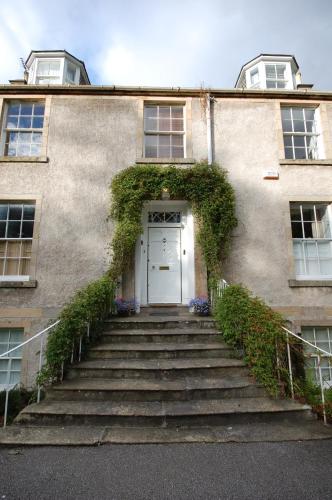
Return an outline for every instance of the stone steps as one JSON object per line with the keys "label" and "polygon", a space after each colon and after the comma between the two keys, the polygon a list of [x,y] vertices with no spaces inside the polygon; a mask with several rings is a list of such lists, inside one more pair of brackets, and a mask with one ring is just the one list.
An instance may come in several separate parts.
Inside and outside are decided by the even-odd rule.
{"label": "stone steps", "polygon": [[47,400],[66,401],[161,401],[174,400],[181,401],[199,399],[219,399],[249,397],[266,397],[266,389],[247,378],[215,378],[211,379],[203,378],[183,378],[172,380],[125,379],[90,379],[86,378],[70,380],[66,380],[61,384],[56,385],[47,394]]}
{"label": "stone steps", "polygon": [[160,330],[153,328],[147,330],[137,329],[133,330],[128,328],[121,330],[117,329],[104,331],[100,338],[100,343],[179,343],[208,342],[214,342],[218,339],[216,330],[212,329],[182,328],[180,330],[167,328]]}
{"label": "stone steps", "polygon": [[183,377],[206,377],[210,378],[215,377],[241,375],[239,376],[248,375],[248,369],[242,360],[229,358],[199,358],[185,359],[149,359],[145,360],[135,359],[100,359],[85,361],[72,366],[67,372],[66,376],[69,380],[77,377],[86,378],[131,378],[168,379]]}
{"label": "stone steps", "polygon": [[169,317],[156,317],[141,315],[143,316],[134,316],[126,318],[116,318],[105,321],[105,330],[120,329],[137,329],[144,330],[155,329],[159,330],[168,329],[186,329],[190,328],[197,329],[211,329],[215,328],[215,321],[208,317],[186,319],[182,319],[181,316]]}
{"label": "stone steps", "polygon": [[101,344],[90,349],[88,355],[89,359],[169,359],[180,358],[229,357],[234,356],[234,350],[220,342],[200,343],[181,343],[177,342],[173,343],[129,343],[119,343]]}
{"label": "stone steps", "polygon": [[[49,433],[41,428],[64,428],[66,436],[70,436],[70,428],[77,429],[82,425],[91,430],[90,443],[101,432],[100,442],[178,442],[198,441],[217,442],[231,440],[228,430],[237,425],[246,436],[250,435],[250,428],[256,429],[256,440],[259,426],[277,426],[285,428],[289,425],[307,429],[301,434],[307,436],[312,416],[310,408],[290,400],[272,399],[268,397],[264,388],[249,377],[249,371],[242,359],[237,359],[234,352],[222,342],[215,327],[214,321],[208,318],[196,319],[187,314],[183,316],[151,317],[148,310],[141,316],[117,319],[105,323],[105,328],[98,345],[90,346],[86,359],[67,368],[64,381],[47,390],[46,397],[39,405],[33,404],[24,409],[17,418],[17,428],[24,428],[28,440],[52,440]],[[81,443],[81,436],[75,430],[72,440]],[[57,442],[68,439],[56,432]],[[28,429],[40,429],[34,433]]]}
{"label": "stone steps", "polygon": [[309,406],[301,405],[290,400],[277,400],[266,398],[232,398],[221,400],[216,399],[208,400],[143,402],[91,401],[44,401],[40,404],[33,404],[24,409],[17,418],[18,423],[31,425],[35,424],[44,425],[53,424],[80,425],[109,425],[123,427],[129,426],[158,427],[175,427],[180,426],[190,427],[200,425],[224,425],[228,423],[241,423],[277,421],[312,419],[311,409]]}

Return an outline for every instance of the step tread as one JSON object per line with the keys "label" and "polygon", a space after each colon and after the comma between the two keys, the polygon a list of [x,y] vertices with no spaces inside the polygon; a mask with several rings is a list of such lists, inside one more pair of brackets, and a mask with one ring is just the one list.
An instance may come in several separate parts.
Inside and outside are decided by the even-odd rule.
{"label": "step tread", "polygon": [[100,344],[96,346],[91,348],[90,351],[149,351],[168,351],[179,351],[202,350],[220,350],[231,349],[227,345],[221,342],[212,342],[210,343],[189,343],[185,344],[179,343],[134,343]]}
{"label": "step tread", "polygon": [[191,368],[203,368],[226,367],[241,367],[246,366],[243,360],[231,358],[180,358],[176,359],[146,359],[142,360],[138,359],[98,359],[85,361],[73,366],[76,369],[127,369],[150,370],[171,370]]}
{"label": "step tread", "polygon": [[262,387],[249,379],[244,377],[212,378],[214,379],[204,378],[185,377],[180,379],[170,380],[129,379],[113,379],[91,378],[66,380],[61,384],[53,386],[51,390],[60,391],[71,391],[75,390],[80,391],[171,391],[180,391],[200,389],[220,389],[242,388],[252,386]]}
{"label": "step tread", "polygon": [[135,316],[121,317],[115,317],[104,321],[105,324],[128,323],[166,323],[170,321],[185,324],[191,323],[194,324],[199,324],[202,322],[215,323],[215,320],[210,316],[192,316],[184,317],[179,315],[169,316],[163,316],[133,315]]}
{"label": "step tread", "polygon": [[169,335],[218,335],[218,331],[212,328],[208,329],[192,329],[188,328],[178,329],[165,329],[147,329],[143,330],[137,329],[114,329],[106,330],[101,334],[107,336],[111,335],[134,336],[140,336]]}
{"label": "step tread", "polygon": [[320,421],[310,421],[299,424],[299,422],[283,424],[283,423],[266,422],[217,426],[196,427],[190,429],[182,428],[122,427],[94,426],[84,425],[84,433],[81,426],[68,425],[54,426],[10,426],[4,429],[0,429],[0,444],[9,446],[37,446],[46,445],[50,446],[69,445],[73,446],[109,444],[146,444],[169,443],[188,443],[265,442],[295,441],[332,439],[332,428],[324,426]]}
{"label": "step tread", "polygon": [[33,404],[25,408],[20,415],[32,414],[55,415],[81,415],[86,416],[90,415],[99,416],[123,416],[127,417],[134,416],[156,417],[171,416],[211,415],[226,414],[253,413],[268,413],[302,411],[311,409],[308,405],[303,405],[292,400],[276,400],[268,398],[235,398],[237,399],[211,400],[173,401],[151,402],[119,402],[115,401],[99,402],[90,402],[44,401],[39,404]]}

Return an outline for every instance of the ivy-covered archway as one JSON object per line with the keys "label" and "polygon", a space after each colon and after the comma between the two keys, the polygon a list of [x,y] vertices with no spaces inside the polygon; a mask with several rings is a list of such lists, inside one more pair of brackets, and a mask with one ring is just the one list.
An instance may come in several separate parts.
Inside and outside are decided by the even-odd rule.
{"label": "ivy-covered archway", "polygon": [[149,165],[132,166],[124,170],[115,176],[111,185],[112,202],[110,216],[116,223],[114,234],[110,247],[112,259],[109,274],[112,279],[116,279],[124,271],[134,252],[136,241],[142,230],[141,215],[143,206],[146,201],[161,200],[163,191],[167,190],[171,200],[185,200],[190,203],[197,227],[197,240],[201,248],[209,276],[217,278],[221,276],[221,262],[227,251],[229,246],[230,233],[237,223],[235,215],[235,197],[233,189],[228,180],[226,171],[215,164],[198,163],[190,167],[184,167]]}

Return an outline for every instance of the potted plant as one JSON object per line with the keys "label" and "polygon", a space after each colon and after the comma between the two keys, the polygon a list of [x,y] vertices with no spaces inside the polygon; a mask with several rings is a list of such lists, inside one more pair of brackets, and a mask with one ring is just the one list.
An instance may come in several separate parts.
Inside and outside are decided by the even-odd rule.
{"label": "potted plant", "polygon": [[119,316],[129,316],[136,313],[136,303],[135,299],[125,300],[121,297],[117,297],[115,300],[116,312]]}
{"label": "potted plant", "polygon": [[210,306],[208,298],[204,297],[197,297],[192,299],[191,299],[189,303],[189,307],[191,311],[200,316],[208,316],[210,312]]}

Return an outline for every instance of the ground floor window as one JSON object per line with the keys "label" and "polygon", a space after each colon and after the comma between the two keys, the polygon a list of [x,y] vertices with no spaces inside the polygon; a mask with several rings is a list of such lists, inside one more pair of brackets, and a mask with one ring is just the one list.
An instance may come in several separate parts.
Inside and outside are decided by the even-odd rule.
{"label": "ground floor window", "polygon": [[[332,353],[332,327],[314,326],[316,327],[302,327],[302,337],[310,342],[319,348]],[[305,347],[305,352],[310,356],[307,360],[306,366],[307,366],[306,370],[311,379],[319,383],[318,357],[315,349],[307,345]],[[322,355],[321,360],[321,370],[324,383],[329,387],[332,383],[332,358]]]}
{"label": "ground floor window", "polygon": [[35,203],[23,203],[7,202],[5,203],[0,203],[0,279],[18,279],[18,277],[29,276],[30,272],[31,255],[33,238],[35,215]]}
{"label": "ground floor window", "polygon": [[332,237],[331,230],[332,212],[331,203],[290,203],[290,209],[293,244],[293,253],[295,261],[295,271],[297,279],[332,279]]}
{"label": "ground floor window", "polygon": [[[22,353],[21,349],[17,349],[6,357],[0,359],[0,388],[8,383],[8,369],[10,366],[9,377],[9,385],[16,385],[20,383],[21,361],[22,357]],[[24,328],[0,328],[0,355],[10,350],[19,345],[23,342],[23,338]]]}

